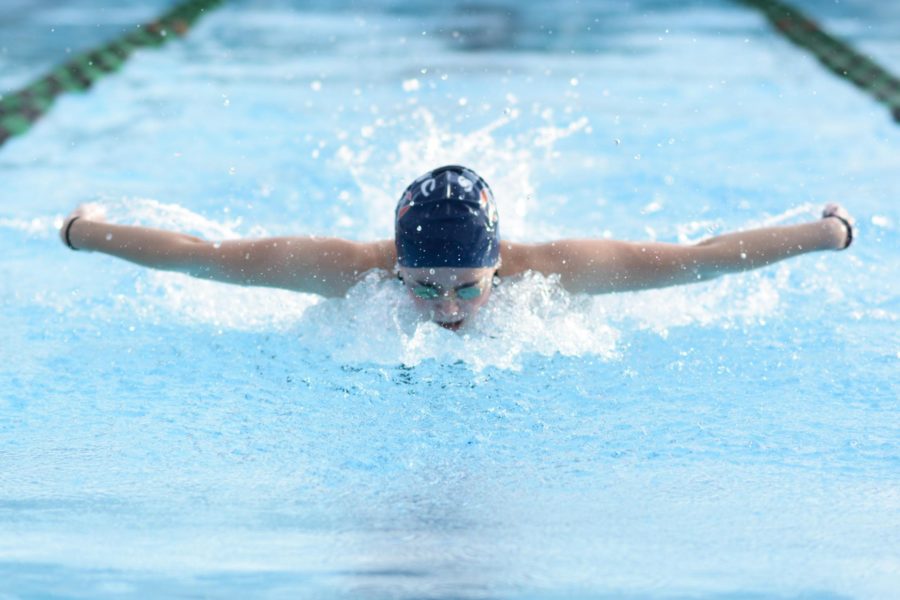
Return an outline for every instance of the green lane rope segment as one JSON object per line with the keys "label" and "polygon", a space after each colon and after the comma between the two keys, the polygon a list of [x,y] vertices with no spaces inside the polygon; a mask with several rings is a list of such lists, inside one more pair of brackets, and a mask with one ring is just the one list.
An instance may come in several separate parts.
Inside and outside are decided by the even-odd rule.
{"label": "green lane rope segment", "polygon": [[789,4],[775,0],[736,0],[762,12],[778,31],[792,42],[812,53],[827,68],[840,77],[846,79],[888,107],[895,121],[900,122],[900,80],[868,57],[860,53],[844,42],[836,38],[822,28],[811,19]]}
{"label": "green lane rope segment", "polygon": [[23,134],[44,114],[48,111],[57,97],[63,93],[88,90],[100,78],[121,68],[129,57],[139,48],[158,47],[177,36],[184,36],[190,28],[202,15],[221,4],[225,0],[187,0],[162,15],[152,22],[139,26],[134,30],[98,48],[79,54],[23,88],[14,92],[0,96],[0,147],[11,137]]}

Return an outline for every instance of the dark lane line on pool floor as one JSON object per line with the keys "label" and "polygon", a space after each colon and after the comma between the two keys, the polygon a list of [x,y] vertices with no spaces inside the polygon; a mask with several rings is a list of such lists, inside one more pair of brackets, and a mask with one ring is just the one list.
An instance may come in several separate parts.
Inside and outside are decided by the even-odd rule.
{"label": "dark lane line on pool floor", "polygon": [[87,51],[60,65],[47,74],[16,92],[0,95],[0,148],[10,138],[25,133],[42,116],[49,110],[57,97],[65,92],[86,91],[100,78],[119,69],[136,49],[150,47],[159,47],[171,39],[170,32],[182,37],[202,15],[221,4],[225,0],[189,0],[178,5],[152,22],[138,26],[136,30],[93,50]]}
{"label": "dark lane line on pool floor", "polygon": [[900,125],[900,80],[877,63],[821,28],[818,24],[796,8],[786,3],[775,0],[736,0],[762,12],[773,25],[776,31],[798,46],[802,47],[811,53],[829,70],[841,78],[847,79],[874,98],[888,107],[895,121]]}

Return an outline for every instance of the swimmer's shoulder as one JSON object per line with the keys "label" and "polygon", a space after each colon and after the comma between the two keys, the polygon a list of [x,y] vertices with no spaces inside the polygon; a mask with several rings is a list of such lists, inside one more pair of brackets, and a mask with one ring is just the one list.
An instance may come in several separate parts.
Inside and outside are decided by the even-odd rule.
{"label": "swimmer's shoulder", "polygon": [[503,240],[501,244],[500,258],[501,264],[498,274],[502,277],[506,277],[522,273],[534,268],[534,253],[535,245]]}
{"label": "swimmer's shoulder", "polygon": [[357,256],[357,260],[356,269],[361,272],[373,270],[381,270],[391,273],[394,271],[397,260],[396,247],[393,239],[366,242],[356,242]]}

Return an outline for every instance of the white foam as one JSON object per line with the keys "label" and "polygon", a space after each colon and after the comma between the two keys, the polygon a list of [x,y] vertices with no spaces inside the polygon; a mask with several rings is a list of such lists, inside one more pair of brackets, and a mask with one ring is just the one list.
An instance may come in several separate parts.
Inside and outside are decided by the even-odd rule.
{"label": "white foam", "polygon": [[619,359],[621,339],[627,330],[646,329],[665,337],[671,328],[694,325],[731,327],[736,324],[759,323],[777,313],[780,299],[778,288],[784,285],[790,271],[785,266],[772,277],[752,273],[693,286],[602,296],[572,295],[559,288],[556,278],[530,274],[502,284],[479,314],[456,333],[420,319],[399,283],[373,274],[352,290],[346,299],[324,301],[310,308],[296,326],[302,341],[341,362],[415,365],[429,359],[445,363],[464,362],[476,371],[486,368],[520,369],[523,358],[532,355],[595,356],[603,360]]}
{"label": "white foam", "polygon": [[276,289],[252,288],[195,279],[183,274],[152,271],[136,282],[137,296],[129,302],[138,316],[154,319],[163,315],[169,320],[174,317],[187,324],[204,324],[221,329],[252,331],[285,331],[298,323],[307,309],[322,300],[317,296]]}
{"label": "white foam", "polygon": [[319,348],[341,362],[415,365],[429,359],[447,363],[462,361],[476,370],[491,367],[518,369],[523,356],[531,354],[596,355],[607,358],[615,357],[618,332],[587,310],[584,298],[574,298],[560,289],[554,280],[533,274],[498,287],[488,304],[458,332],[449,331],[419,316],[407,294],[396,280],[386,279],[378,273],[373,273],[351,291],[346,299],[322,302],[309,310],[297,329],[305,343],[318,344],[327,339],[327,347]]}
{"label": "white foam", "polygon": [[[207,218],[179,205],[162,203],[152,199],[136,198],[111,199],[102,197],[84,204],[105,215],[106,219],[114,223],[139,225],[191,232],[212,239],[234,239],[241,237],[236,228],[241,224],[241,219],[220,222],[213,219]],[[46,216],[40,216],[29,219],[9,218],[0,218],[0,228],[15,230],[36,238],[44,239],[57,234],[65,219],[65,215],[57,214]]]}
{"label": "white foam", "polygon": [[58,216],[50,217],[37,217],[30,219],[4,218],[0,220],[0,228],[10,229],[22,232],[30,236],[40,238],[46,238],[55,233],[61,225],[63,221],[62,217]]}
{"label": "white foam", "polygon": [[[164,203],[151,199],[134,197],[117,200],[99,200],[106,210],[107,218],[112,222],[146,226],[193,233],[208,239],[235,239],[241,237],[237,229],[241,224],[241,218],[220,221],[203,216],[177,204]],[[265,235],[265,231],[254,231],[254,235]]]}

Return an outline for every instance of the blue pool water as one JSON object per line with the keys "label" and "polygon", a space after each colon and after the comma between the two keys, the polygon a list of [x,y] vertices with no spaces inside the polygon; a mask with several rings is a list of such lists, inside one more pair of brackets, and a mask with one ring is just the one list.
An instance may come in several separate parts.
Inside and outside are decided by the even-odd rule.
{"label": "blue pool water", "polygon": [[[188,37],[157,51],[144,51],[87,94],[66,96],[30,133],[0,148],[0,597],[511,598],[895,598],[900,584],[900,450],[898,253],[900,132],[882,108],[776,36],[758,14],[728,2],[534,3],[306,2],[238,0],[205,17]],[[436,164],[466,163],[485,176],[497,194],[504,237],[524,241],[593,236],[690,242],[718,231],[813,218],[826,201],[842,201],[861,222],[851,251],[810,255],[755,272],[686,287],[601,297],[569,296],[540,276],[506,282],[467,332],[457,334],[415,320],[398,284],[371,278],[340,300],[217,284],[146,270],[100,255],[70,253],[59,244],[55,229],[76,203],[100,202],[114,221],[166,227],[215,238],[312,233],[372,240],[391,236],[391,209],[407,181]],[[130,9],[95,0],[92,10],[12,0],[0,6],[0,90],[22,85],[71,52],[102,42],[170,6],[161,0]],[[828,27],[900,72],[897,5],[859,2],[800,3]]]}

